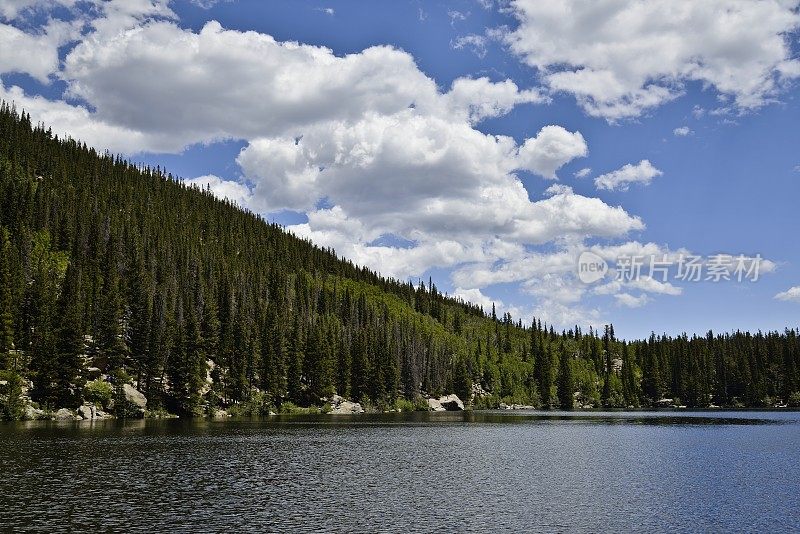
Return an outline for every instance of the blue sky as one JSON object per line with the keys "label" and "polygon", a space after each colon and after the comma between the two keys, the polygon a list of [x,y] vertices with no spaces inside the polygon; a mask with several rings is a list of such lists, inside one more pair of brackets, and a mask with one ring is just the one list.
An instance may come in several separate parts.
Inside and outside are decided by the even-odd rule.
{"label": "blue sky", "polygon": [[[160,1],[0,0],[0,94],[62,132],[169,171],[289,226],[291,230],[389,275],[412,279],[433,277],[439,288],[490,307],[491,302],[527,321],[533,314],[559,327],[613,322],[619,335],[636,338],[654,332],[796,328],[800,302],[800,252],[797,237],[800,184],[800,112],[797,96],[799,15],[797,2],[561,2],[467,0],[448,2]],[[706,257],[721,253],[764,258],[757,282],[613,281],[619,256],[665,254],[673,262],[682,254]],[[586,285],[576,277],[578,253],[591,249],[611,266],[607,279]]]}

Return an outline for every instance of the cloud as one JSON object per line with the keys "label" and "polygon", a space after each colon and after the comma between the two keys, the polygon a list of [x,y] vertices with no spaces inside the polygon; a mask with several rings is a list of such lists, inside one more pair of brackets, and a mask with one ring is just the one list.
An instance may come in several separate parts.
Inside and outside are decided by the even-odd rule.
{"label": "cloud", "polygon": [[455,288],[453,295],[454,297],[463,299],[465,301],[480,306],[483,310],[488,312],[494,304],[496,308],[504,308],[503,302],[489,297],[476,288],[472,289]]}
{"label": "cloud", "polygon": [[519,169],[528,170],[549,179],[557,179],[556,171],[571,160],[588,155],[588,147],[580,132],[570,132],[560,126],[550,125],[542,128],[536,137],[527,139],[519,149]]}
{"label": "cloud", "polygon": [[598,189],[626,191],[631,183],[637,183],[647,185],[651,182],[654,177],[661,176],[663,173],[652,165],[649,160],[642,160],[637,165],[627,164],[619,169],[609,173],[596,177],[594,183]]}
{"label": "cloud", "polygon": [[569,186],[561,184],[553,184],[546,189],[543,193],[547,196],[560,195],[558,194],[567,195],[573,193],[573,189]]}
{"label": "cloud", "polygon": [[518,105],[528,103],[543,103],[549,100],[538,91],[532,89],[520,90],[512,80],[505,80],[501,82],[493,82],[487,77],[479,78],[458,78],[453,81],[449,92],[441,96],[441,101],[448,115],[464,119],[475,125],[485,119],[505,115]]}
{"label": "cloud", "polygon": [[541,78],[552,91],[572,94],[588,114],[612,121],[635,116],[680,96],[687,82],[698,82],[731,98],[740,110],[758,108],[777,96],[787,80],[800,76],[800,63],[792,57],[790,34],[800,28],[800,14],[794,1],[772,1],[754,2],[738,0],[662,0],[623,2],[613,0],[546,2],[535,0],[512,0],[509,9],[519,22],[518,27],[503,34],[503,38],[513,53],[539,72]]}
{"label": "cloud", "polygon": [[[410,54],[388,46],[375,46],[340,58],[327,48],[279,41],[266,34],[225,30],[216,22],[208,22],[197,34],[166,21],[155,21],[119,32],[112,38],[95,37],[82,41],[66,58],[62,76],[68,83],[68,95],[93,104],[96,117],[160,139],[161,151],[174,152],[194,143],[229,139],[250,139],[273,135],[297,136],[304,127],[317,125],[325,121],[358,121],[370,113],[383,117],[411,108],[418,114],[444,117],[456,114],[476,121],[506,112],[518,103],[544,101],[538,90],[520,91],[512,81],[490,82],[487,78],[454,80],[451,92],[442,95],[434,81],[419,70]],[[132,142],[129,153],[142,149]]]}
{"label": "cloud", "polygon": [[578,171],[574,173],[574,176],[579,179],[585,178],[591,174],[592,170],[591,168],[583,168]]}
{"label": "cloud", "polygon": [[574,325],[596,325],[607,324],[609,320],[604,318],[600,310],[596,308],[588,308],[584,306],[566,305],[551,301],[543,300],[534,307],[525,317],[533,316],[547,324],[565,328],[570,328]]}
{"label": "cloud", "polygon": [[642,219],[599,199],[577,194],[567,185],[551,184],[544,198],[532,200],[518,173],[527,171],[552,180],[563,166],[589,153],[584,135],[555,124],[543,127],[531,138],[518,140],[478,128],[482,121],[508,113],[517,106],[549,101],[540,88],[521,88],[510,80],[458,78],[445,88],[419,69],[412,55],[390,46],[376,46],[341,56],[324,47],[279,41],[266,34],[228,30],[212,20],[197,31],[180,27],[167,1],[103,2],[99,18],[85,21],[84,32],[51,76],[66,84],[68,101],[25,95],[21,88],[0,86],[0,95],[30,112],[34,120],[51,124],[57,134],[70,133],[101,150],[108,148],[116,152],[179,152],[191,145],[233,138],[245,142],[236,160],[242,173],[232,181],[210,175],[185,180],[187,185],[201,187],[261,214],[290,210],[305,214],[307,222],[287,228],[292,232],[384,274],[404,278],[420,275],[434,267],[453,269],[454,286],[463,298],[485,303],[490,299],[481,289],[506,279],[518,284],[534,302],[523,307],[503,306],[506,311],[572,323],[599,319],[600,311],[580,304],[586,288],[574,281],[575,253],[588,239],[622,239],[645,228]]}
{"label": "cloud", "polygon": [[27,74],[43,83],[49,83],[49,76],[57,72],[59,65],[58,47],[78,36],[78,25],[60,21],[50,21],[41,31],[35,34],[27,33],[13,26],[0,23],[0,74],[13,72]]}
{"label": "cloud", "polygon": [[160,151],[164,143],[171,143],[167,137],[160,139],[158,135],[147,135],[100,119],[84,106],[72,105],[62,101],[52,101],[40,96],[30,96],[25,94],[21,88],[14,86],[7,88],[0,82],[0,99],[15,103],[18,109],[23,109],[30,113],[35,122],[42,122],[51,126],[55,134],[63,137],[68,136],[78,139],[102,151],[106,149],[116,152],[129,153],[132,145],[142,150]]}
{"label": "cloud", "polygon": [[[446,92],[418,68],[410,54],[385,45],[338,57],[329,48],[277,41],[269,35],[228,30],[211,21],[198,32],[177,27],[166,4],[118,4],[105,6],[106,20],[91,21],[94,29],[66,57],[60,76],[67,83],[69,96],[85,102],[86,106],[25,96],[19,88],[3,89],[39,119],[52,124],[57,132],[69,132],[102,149],[106,147],[122,152],[174,152],[190,145],[232,138],[247,141],[237,159],[244,178],[232,183],[212,176],[189,180],[261,213],[287,209],[307,213],[308,222],[290,229],[387,274],[406,276],[434,267],[491,260],[527,244],[540,244],[570,236],[616,237],[644,228],[641,220],[597,199],[580,196],[565,188],[548,198],[533,203],[515,172],[523,169],[552,179],[564,164],[589,152],[583,135],[556,125],[545,126],[534,137],[517,144],[513,138],[483,133],[474,126],[487,118],[503,115],[519,104],[546,101],[537,89],[521,89],[510,80],[457,78]],[[413,244],[407,247],[378,246],[372,242],[382,235],[394,235]]]}
{"label": "cloud", "polygon": [[466,13],[455,10],[447,10],[447,14],[450,19],[451,26],[455,26],[456,21],[464,21],[470,16],[470,12],[466,12]]}
{"label": "cloud", "polygon": [[637,297],[627,293],[622,293],[614,295],[618,304],[630,308],[638,308],[643,306],[647,304],[650,300],[646,294],[642,294]]}
{"label": "cloud", "polygon": [[684,137],[693,134],[693,131],[687,126],[681,126],[683,127],[678,127],[673,130],[673,135],[679,137]]}
{"label": "cloud", "polygon": [[243,207],[247,207],[250,201],[251,193],[248,187],[240,182],[224,180],[216,175],[206,175],[200,177],[184,180],[185,185],[195,186],[203,190],[208,189],[216,196],[221,199],[227,199]]}
{"label": "cloud", "polygon": [[222,1],[231,1],[229,0],[190,0],[191,3],[203,9],[207,10],[212,8]]}
{"label": "cloud", "polygon": [[785,301],[800,302],[800,286],[794,286],[785,291],[779,293],[775,295],[774,299]]}
{"label": "cloud", "polygon": [[[541,244],[569,236],[618,236],[644,228],[643,223],[620,208],[608,206],[599,200],[574,194],[569,188],[562,188],[549,198],[531,203],[521,182],[509,172],[514,165],[513,143],[464,128],[454,128],[449,123],[408,118],[391,118],[389,131],[384,122],[356,125],[354,129],[308,131],[297,143],[287,139],[276,147],[269,140],[255,141],[238,157],[245,174],[256,183],[252,205],[309,211],[309,223],[293,230],[348,255],[348,250],[362,258],[374,248],[366,245],[382,234],[391,234],[416,243],[416,247],[390,252],[379,250],[370,264],[387,274],[403,274],[418,258],[416,248],[440,250],[435,244],[453,242],[461,245],[437,256],[437,266],[450,266],[469,261],[483,261],[515,252],[515,244]],[[314,209],[323,197],[335,208]],[[357,232],[347,225],[357,220],[362,228]],[[343,249],[347,241],[360,245]]]}
{"label": "cloud", "polygon": [[162,151],[178,151],[190,144],[228,138],[247,139],[299,129],[306,125],[326,120],[356,118],[369,111],[379,113],[394,112],[414,104],[423,110],[435,106],[438,98],[435,83],[417,69],[410,55],[390,47],[372,47],[360,53],[337,58],[329,49],[289,42],[281,43],[264,34],[226,30],[212,20],[196,34],[168,22],[154,22],[118,33],[111,39],[88,39],[79,44],[66,58],[62,76],[68,83],[70,96],[92,103],[98,117],[152,135],[166,134],[174,140],[162,147]]}
{"label": "cloud", "polygon": [[[624,281],[617,279],[602,285],[595,286],[591,291],[597,295],[613,295],[618,293],[625,289],[636,289],[646,293],[676,296],[683,294],[682,288],[675,286],[668,282],[663,282],[652,278],[646,275],[643,275],[630,281],[626,280]],[[642,273],[646,272],[645,268]]]}
{"label": "cloud", "polygon": [[51,8],[57,6],[61,6],[70,7],[74,6],[77,0],[5,0],[0,3],[0,17],[12,21],[34,10],[40,9],[42,10]]}
{"label": "cloud", "polygon": [[471,50],[478,58],[485,58],[487,51],[487,37],[475,34],[469,34],[471,35],[461,36],[452,41],[451,42],[451,47],[456,50],[467,49]]}
{"label": "cloud", "polygon": [[638,289],[645,292],[659,294],[675,296],[681,295],[683,291],[682,288],[675,286],[668,282],[659,281],[647,276],[642,276],[628,283],[627,286],[633,288]]}
{"label": "cloud", "polygon": [[[539,280],[549,275],[558,275],[571,281],[576,291],[581,291],[587,287],[577,279],[576,272],[579,257],[583,251],[591,251],[610,263],[616,262],[620,256],[659,256],[676,253],[654,243],[641,243],[637,241],[629,241],[618,245],[586,246],[582,239],[575,240],[558,240],[553,251],[531,251],[524,248],[510,249],[493,255],[504,260],[490,263],[477,263],[458,268],[453,275],[453,282],[462,287],[474,287],[483,288],[498,284]],[[621,289],[623,285],[617,284],[609,287],[603,294],[613,294]],[[638,288],[643,291],[651,291],[655,286],[644,285]]]}

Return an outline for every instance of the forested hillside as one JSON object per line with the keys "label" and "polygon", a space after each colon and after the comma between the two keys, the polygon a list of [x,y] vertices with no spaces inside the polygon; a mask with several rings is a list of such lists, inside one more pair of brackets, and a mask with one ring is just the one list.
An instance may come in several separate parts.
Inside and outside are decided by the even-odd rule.
{"label": "forested hillside", "polygon": [[570,408],[578,406],[638,407],[662,404],[759,406],[800,401],[800,340],[797,332],[667,337],[627,343],[616,340],[612,327],[586,333],[576,327],[560,333],[536,320],[501,317],[440,293],[433,282],[415,284],[386,278],[341,259],[232,204],[184,184],[161,169],[139,168],[115,156],[97,153],[76,140],[56,138],[46,126],[32,124],[29,116],[3,104],[0,110],[0,406],[3,418],[24,418],[29,402],[45,410],[77,407],[88,401],[126,416],[123,386],[129,384],[146,395],[148,413],[209,414],[221,409],[259,415],[291,405],[317,405],[335,393],[378,409],[412,408],[425,396],[455,393],[478,408],[496,406],[501,402]]}

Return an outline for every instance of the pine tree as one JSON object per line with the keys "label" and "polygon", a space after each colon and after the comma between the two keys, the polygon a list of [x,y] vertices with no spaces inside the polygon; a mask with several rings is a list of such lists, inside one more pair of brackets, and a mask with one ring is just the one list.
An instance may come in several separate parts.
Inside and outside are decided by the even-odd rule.
{"label": "pine tree", "polygon": [[296,403],[302,402],[304,398],[304,390],[302,382],[303,376],[303,370],[305,355],[305,338],[301,322],[296,315],[288,350],[288,362],[289,360],[287,386],[289,399]]}
{"label": "pine tree", "polygon": [[626,406],[639,407],[639,401],[637,392],[638,388],[635,376],[635,357],[631,354],[631,350],[623,341],[622,348],[623,363],[622,372],[623,395]]}
{"label": "pine tree", "polygon": [[12,308],[12,282],[10,265],[12,253],[9,232],[4,228],[0,226],[0,370],[11,368],[11,351],[15,349],[14,342],[14,333],[13,328],[14,318]]}
{"label": "pine tree", "polygon": [[572,368],[570,362],[570,356],[562,341],[560,348],[558,390],[559,401],[561,409],[572,410],[574,403],[574,382]]}
{"label": "pine tree", "polygon": [[84,342],[82,330],[81,315],[82,310],[81,277],[80,273],[71,262],[67,269],[57,307],[58,311],[58,327],[56,345],[57,357],[55,375],[55,394],[53,398],[58,406],[65,407],[76,407],[80,402],[80,394],[85,380],[78,379],[83,362]]}
{"label": "pine tree", "polygon": [[150,357],[151,327],[153,300],[150,278],[145,269],[141,256],[141,252],[137,251],[134,263],[135,267],[129,278],[129,304],[130,317],[129,340],[131,359],[133,363],[137,382],[141,386]]}
{"label": "pine tree", "polygon": [[348,398],[351,396],[351,389],[350,384],[352,361],[352,354],[346,338],[343,335],[339,340],[337,351],[336,378],[336,390],[339,395]]}
{"label": "pine tree", "polygon": [[611,385],[612,363],[612,344],[614,340],[613,331],[613,326],[607,325],[606,324],[603,339],[603,348],[604,364],[603,368],[604,376],[604,383],[602,397],[602,401],[605,406],[609,405],[611,397]]}
{"label": "pine tree", "polygon": [[552,372],[553,352],[553,342],[549,342],[546,348],[539,348],[538,353],[538,357],[535,366],[538,390],[542,407],[549,408],[551,403]]}
{"label": "pine tree", "polygon": [[30,295],[26,315],[32,318],[29,352],[30,358],[30,369],[34,379],[34,387],[31,393],[34,400],[50,408],[56,408],[59,400],[58,383],[58,362],[56,344],[56,312],[57,296],[66,265],[66,259],[63,254],[54,253],[51,249],[49,233],[43,232],[35,235],[32,251],[32,279],[28,286]]}
{"label": "pine tree", "polygon": [[279,317],[275,306],[271,306],[268,311],[263,336],[264,341],[261,345],[261,355],[262,359],[261,366],[262,390],[268,391],[272,398],[282,398],[286,392],[286,371],[285,367],[286,351],[284,336]]}
{"label": "pine tree", "polygon": [[366,329],[361,328],[358,332],[354,341],[352,352],[351,387],[353,398],[358,401],[362,401],[367,398],[369,390],[369,368],[370,364],[369,359],[367,333]]}
{"label": "pine tree", "polygon": [[170,387],[170,393],[176,404],[177,410],[184,414],[195,415],[202,413],[201,401],[199,392],[204,380],[205,361],[201,331],[196,309],[193,305],[185,306],[179,302],[177,325],[178,330],[175,349],[169,361],[167,370]]}
{"label": "pine tree", "polygon": [[128,348],[125,339],[123,321],[123,305],[120,285],[121,284],[118,264],[119,260],[118,241],[112,237],[108,242],[103,269],[102,289],[100,294],[99,313],[97,320],[97,348],[103,363],[108,367],[109,374],[118,375],[120,380],[125,380],[120,373],[124,373],[127,360]]}

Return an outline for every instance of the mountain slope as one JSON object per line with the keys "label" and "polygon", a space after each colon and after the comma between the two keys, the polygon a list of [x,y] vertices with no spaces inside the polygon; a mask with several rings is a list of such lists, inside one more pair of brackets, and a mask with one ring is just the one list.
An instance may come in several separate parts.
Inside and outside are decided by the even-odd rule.
{"label": "mountain slope", "polygon": [[188,187],[160,169],[138,168],[110,154],[99,154],[79,142],[55,138],[44,126],[31,126],[30,117],[3,104],[0,110],[0,404],[6,418],[21,417],[26,395],[45,409],[74,408],[87,401],[106,406],[115,403],[117,415],[125,415],[124,384],[132,384],[147,397],[147,409],[199,415],[223,408],[258,414],[293,403],[312,405],[335,393],[386,409],[405,399],[408,407],[422,396],[454,392],[466,400],[476,388],[475,406],[495,406],[500,402],[571,407],[575,398],[583,405],[640,406],[674,396],[699,407],[710,403],[759,405],[797,392],[800,349],[796,332],[692,338],[652,338],[648,342],[620,343],[608,327],[602,340],[595,331],[585,335],[578,328],[558,334],[535,320],[529,328],[439,293],[433,283],[416,287],[363,269],[203,190]]}

